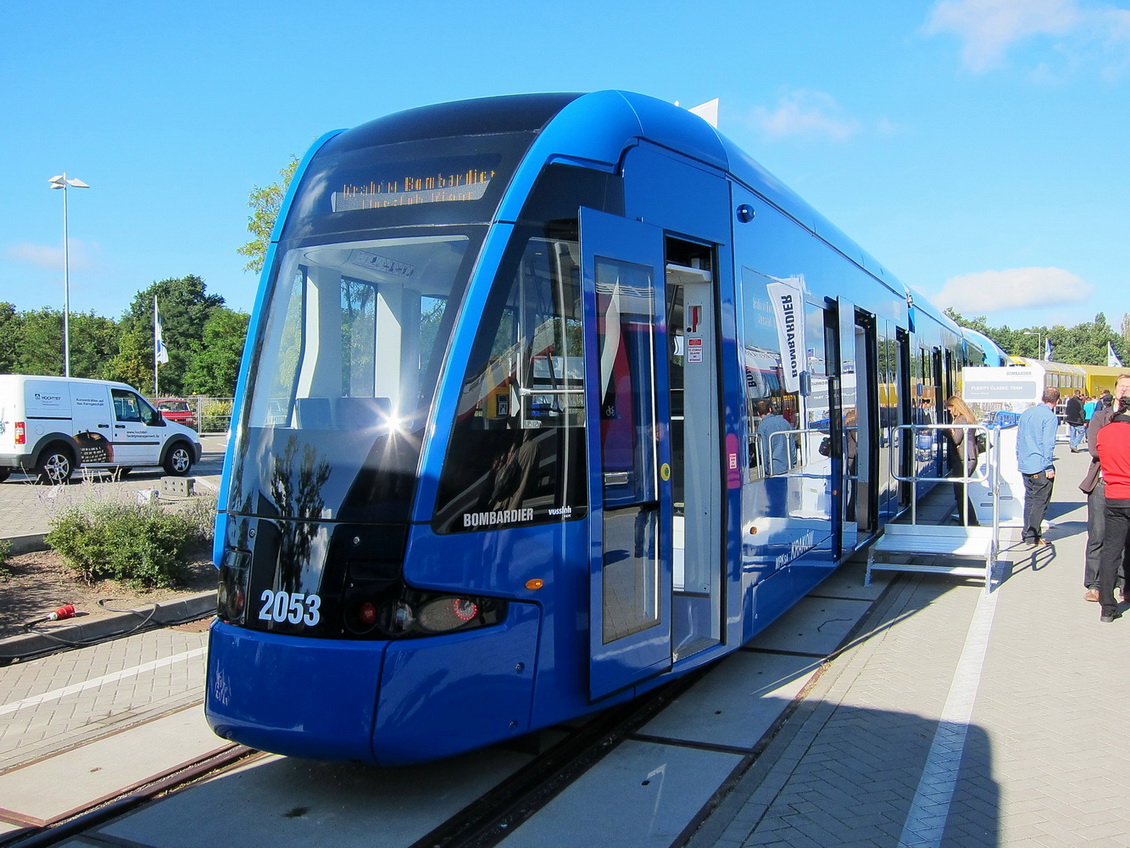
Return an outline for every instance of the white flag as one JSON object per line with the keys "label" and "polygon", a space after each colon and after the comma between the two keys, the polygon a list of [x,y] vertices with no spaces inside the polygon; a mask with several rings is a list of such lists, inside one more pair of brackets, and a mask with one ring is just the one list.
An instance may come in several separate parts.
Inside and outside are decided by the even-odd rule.
{"label": "white flag", "polygon": [[794,278],[786,280],[765,284],[770,299],[777,325],[778,340],[780,345],[782,360],[783,379],[785,391],[791,393],[800,392],[801,376],[807,365],[804,314],[804,295]]}
{"label": "white flag", "polygon": [[1112,346],[1112,342],[1108,341],[1107,362],[1107,367],[1122,367],[1123,363],[1117,355]]}
{"label": "white flag", "polygon": [[169,360],[168,351],[163,339],[163,334],[161,321],[157,307],[156,296],[154,299],[154,354],[155,362],[159,364],[166,364]]}

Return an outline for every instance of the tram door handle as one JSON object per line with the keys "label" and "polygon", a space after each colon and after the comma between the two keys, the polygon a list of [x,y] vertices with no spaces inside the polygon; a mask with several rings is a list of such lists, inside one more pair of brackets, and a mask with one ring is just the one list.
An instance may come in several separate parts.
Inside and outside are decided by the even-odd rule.
{"label": "tram door handle", "polygon": [[603,482],[605,487],[628,485],[630,477],[629,472],[625,471],[617,472],[604,472],[603,477]]}

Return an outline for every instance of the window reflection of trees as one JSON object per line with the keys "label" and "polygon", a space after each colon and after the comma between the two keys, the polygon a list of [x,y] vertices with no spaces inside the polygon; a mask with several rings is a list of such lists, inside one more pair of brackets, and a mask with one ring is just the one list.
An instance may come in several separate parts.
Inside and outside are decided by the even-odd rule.
{"label": "window reflection of trees", "polygon": [[325,458],[319,458],[317,450],[309,443],[303,445],[300,456],[297,436],[290,435],[281,454],[275,454],[269,485],[269,494],[279,514],[295,519],[280,522],[279,588],[288,591],[299,591],[303,567],[309,562],[312,543],[318,532],[318,523],[322,518],[326,504],[321,492],[331,473],[331,465]]}

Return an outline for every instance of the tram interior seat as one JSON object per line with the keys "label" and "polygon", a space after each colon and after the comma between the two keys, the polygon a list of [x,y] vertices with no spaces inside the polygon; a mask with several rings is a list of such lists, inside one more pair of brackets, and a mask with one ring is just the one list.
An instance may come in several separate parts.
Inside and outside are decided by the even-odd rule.
{"label": "tram interior seat", "polygon": [[360,430],[372,428],[388,420],[392,415],[392,403],[389,397],[344,397],[334,400],[324,397],[298,398],[295,403],[296,426],[301,429],[322,430],[340,429],[345,430]]}
{"label": "tram interior seat", "polygon": [[327,430],[333,428],[330,399],[325,397],[308,397],[295,400],[295,426],[300,429],[313,430]]}
{"label": "tram interior seat", "polygon": [[392,415],[392,406],[391,399],[386,397],[342,397],[337,400],[337,421],[340,428],[349,430],[370,428],[388,420]]}

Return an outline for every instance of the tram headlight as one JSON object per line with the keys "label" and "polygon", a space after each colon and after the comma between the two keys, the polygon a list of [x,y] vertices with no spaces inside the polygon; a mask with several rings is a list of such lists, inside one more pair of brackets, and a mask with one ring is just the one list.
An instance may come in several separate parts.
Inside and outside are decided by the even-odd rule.
{"label": "tram headlight", "polygon": [[382,599],[377,593],[356,594],[346,600],[343,611],[344,631],[357,637],[401,639],[425,637],[495,625],[504,620],[507,608],[506,601],[475,596],[443,594],[408,590],[394,596],[385,595]]}
{"label": "tram headlight", "polygon": [[448,597],[436,598],[427,602],[418,610],[417,623],[421,630],[430,633],[440,633],[456,630],[466,626],[478,617],[482,608],[477,599],[466,597]]}
{"label": "tram headlight", "polygon": [[229,549],[225,551],[221,565],[217,593],[217,616],[226,623],[243,625],[246,609],[247,587],[251,557],[249,552]]}

